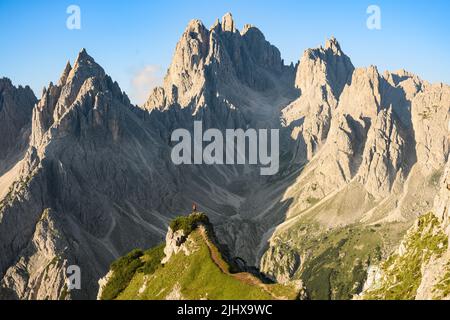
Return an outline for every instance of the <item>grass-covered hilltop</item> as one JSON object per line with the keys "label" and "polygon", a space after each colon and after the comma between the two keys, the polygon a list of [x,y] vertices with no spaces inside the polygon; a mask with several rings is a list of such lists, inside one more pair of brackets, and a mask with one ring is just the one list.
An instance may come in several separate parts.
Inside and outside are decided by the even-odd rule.
{"label": "grass-covered hilltop", "polygon": [[136,250],[112,263],[110,271],[106,277],[100,281],[99,299],[108,300],[179,300],[183,299],[196,300],[204,299],[217,300],[258,300],[297,299],[303,296],[302,282],[296,281],[283,285],[271,283],[255,272],[246,272],[226,254],[216,240],[213,229],[206,215],[197,211],[188,216],[178,217],[172,221],[166,238],[166,243],[146,251]]}

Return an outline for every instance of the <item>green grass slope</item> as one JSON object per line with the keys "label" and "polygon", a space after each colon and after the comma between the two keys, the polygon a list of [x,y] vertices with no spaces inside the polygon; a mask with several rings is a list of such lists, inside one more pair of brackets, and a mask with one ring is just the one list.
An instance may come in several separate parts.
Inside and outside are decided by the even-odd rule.
{"label": "green grass slope", "polygon": [[284,231],[277,234],[273,245],[280,247],[277,243],[286,244],[290,250],[297,252],[301,256],[302,264],[292,278],[301,279],[306,289],[308,297],[313,300],[345,300],[352,299],[354,295],[360,293],[367,277],[367,270],[370,265],[377,264],[386,255],[385,251],[392,247],[400,241],[406,226],[395,224],[388,224],[368,226],[359,224],[329,229],[310,219],[299,219],[297,223]]}
{"label": "green grass slope", "polygon": [[188,249],[189,255],[182,251],[170,258],[164,266],[160,262],[164,255],[164,246],[159,246],[146,252],[136,250],[112,264],[111,268],[113,275],[105,287],[101,298],[107,300],[113,299],[122,300],[152,300],[181,299],[198,300],[202,299],[217,300],[259,300],[296,299],[298,295],[298,290],[295,285],[266,284],[253,275],[245,272],[233,273],[231,267],[223,257],[220,251],[208,235],[207,227],[199,226],[191,227],[185,225],[184,221],[178,219],[171,225],[184,226],[190,233],[185,243]]}

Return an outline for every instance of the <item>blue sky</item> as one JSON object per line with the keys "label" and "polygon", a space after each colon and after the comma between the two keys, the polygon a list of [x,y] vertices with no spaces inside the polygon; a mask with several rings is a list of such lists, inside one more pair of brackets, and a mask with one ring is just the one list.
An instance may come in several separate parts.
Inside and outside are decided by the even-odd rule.
{"label": "blue sky", "polygon": [[[51,81],[56,82],[67,61],[73,62],[79,50],[84,47],[127,92],[135,103],[141,102],[150,91],[151,87],[159,82],[170,63],[176,43],[190,20],[194,18],[201,19],[207,27],[226,12],[232,12],[239,30],[247,22],[260,28],[268,40],[279,48],[286,62],[297,61],[305,49],[323,44],[333,34],[357,67],[377,65],[381,71],[404,68],[431,82],[444,82],[450,84],[450,19],[450,1],[430,1],[380,0],[362,1],[242,0],[164,0],[138,0],[118,1],[96,0],[34,0],[0,0],[0,77],[10,77],[15,85],[30,85],[39,97],[43,87]],[[381,8],[382,30],[369,30],[366,26],[366,8],[373,3]],[[66,29],[67,7],[72,4],[78,5],[81,9],[81,30]]]}

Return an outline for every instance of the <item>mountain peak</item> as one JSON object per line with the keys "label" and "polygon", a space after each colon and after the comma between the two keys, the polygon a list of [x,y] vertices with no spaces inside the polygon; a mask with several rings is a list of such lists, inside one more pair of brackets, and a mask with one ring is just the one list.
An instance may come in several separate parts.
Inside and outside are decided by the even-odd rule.
{"label": "mountain peak", "polygon": [[198,19],[191,19],[186,28],[187,31],[197,31],[201,29],[205,29],[205,27],[202,21]]}
{"label": "mountain peak", "polygon": [[82,48],[79,53],[78,57],[89,57],[89,56],[86,49],[84,48]]}
{"label": "mountain peak", "polygon": [[90,61],[95,62],[93,58],[88,54],[85,48],[82,48],[80,52],[78,54],[75,64],[77,64],[77,62],[86,61]]}
{"label": "mountain peak", "polygon": [[89,55],[85,48],[82,48],[80,52],[79,52],[73,67],[73,69],[78,69],[76,68],[82,65],[88,65],[92,67],[101,68],[100,65],[98,65],[93,57]]}
{"label": "mountain peak", "polygon": [[331,38],[327,40],[325,44],[325,48],[326,50],[329,49],[333,51],[333,53],[342,53],[342,51],[339,43],[335,37],[333,35]]}
{"label": "mountain peak", "polygon": [[[29,124],[31,120],[33,107],[37,100],[32,91],[28,86],[15,86],[9,78],[0,78],[0,159],[0,163],[3,164],[6,157],[14,157],[18,154],[23,151],[27,141],[27,137],[23,135],[23,131]],[[1,185],[0,189],[4,187]]]}
{"label": "mountain peak", "polygon": [[221,28],[221,24],[220,19],[217,18],[214,22],[210,29],[210,31],[214,30],[218,28]]}
{"label": "mountain peak", "polygon": [[98,77],[102,78],[105,76],[105,72],[103,68],[88,54],[84,47],[79,53],[75,62],[73,68],[68,63],[63,72],[63,77],[70,68],[70,70],[67,74],[64,84],[70,81],[79,74],[80,79],[83,79],[79,85],[81,85],[84,80],[90,77]]}
{"label": "mountain peak", "polygon": [[222,30],[226,32],[235,32],[236,30],[235,25],[232,14],[229,12],[225,14],[222,19]]}
{"label": "mountain peak", "polygon": [[[181,38],[177,44],[169,70],[166,76],[162,90],[155,90],[145,105],[144,109],[166,108],[176,103],[184,107],[191,105],[195,100],[199,101],[205,98],[204,93],[218,88],[212,89],[217,83],[235,84],[236,80],[245,84],[250,88],[258,91],[262,91],[279,86],[273,81],[275,77],[283,81],[283,85],[289,87],[289,83],[294,76],[295,69],[284,68],[284,64],[278,49],[267,41],[263,33],[258,29],[250,24],[246,25],[242,34],[237,30],[231,13],[226,13],[221,20],[217,19],[210,29],[205,28],[200,20],[191,20]],[[272,75],[268,77],[265,71],[269,71]]]}
{"label": "mountain peak", "polygon": [[12,83],[10,79],[6,77],[2,77],[4,78],[0,78],[0,93],[6,88],[12,87]]}
{"label": "mountain peak", "polygon": [[241,34],[244,35],[250,30],[257,27],[253,26],[255,25],[249,24],[245,24],[242,30]]}
{"label": "mountain peak", "polygon": [[327,83],[331,87],[333,95],[338,98],[344,87],[349,76],[353,73],[354,67],[349,57],[343,52],[339,43],[334,36],[327,40],[324,47],[320,46],[319,48],[307,49],[304,53],[297,70],[296,86],[304,92],[308,91],[308,88],[313,88],[312,92],[316,92],[315,88]]}
{"label": "mountain peak", "polygon": [[72,68],[70,61],[68,60],[66,64],[64,72],[65,71],[69,71],[69,73]]}
{"label": "mountain peak", "polygon": [[68,61],[61,75],[60,79],[58,83],[59,86],[61,86],[65,85],[66,82],[71,70],[72,70],[72,65],[71,67],[70,61]]}

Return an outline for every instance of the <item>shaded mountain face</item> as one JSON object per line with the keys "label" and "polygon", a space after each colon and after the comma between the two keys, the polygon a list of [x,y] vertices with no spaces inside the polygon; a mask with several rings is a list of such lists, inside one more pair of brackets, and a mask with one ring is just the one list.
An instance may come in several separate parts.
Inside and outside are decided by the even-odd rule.
{"label": "shaded mountain face", "polygon": [[[6,95],[1,83],[0,122],[6,105],[30,105],[28,122],[13,121],[16,134],[0,142],[11,145],[0,150],[10,158],[8,150],[22,150],[21,157],[12,162],[13,171],[2,173],[0,180],[6,191],[0,198],[0,272],[2,297],[28,299],[95,298],[98,290],[97,281],[106,274],[112,261],[135,248],[149,248],[162,241],[171,218],[189,210],[193,201],[206,212],[214,224],[218,239],[226,245],[231,254],[261,268],[268,277],[284,281],[301,278],[312,297],[347,298],[360,288],[353,284],[366,276],[367,260],[374,250],[387,251],[398,244],[399,238],[417,216],[431,208],[449,152],[448,132],[450,87],[442,84],[432,85],[405,71],[380,74],[375,66],[355,69],[335,38],[328,40],[324,47],[306,50],[296,67],[284,65],[279,52],[256,27],[246,25],[241,31],[237,30],[231,15],[227,14],[209,29],[197,20],[191,21],[176,47],[172,63],[161,88],[154,89],[143,107],[135,107],[117,85],[84,49],[80,52],[73,66],[68,62],[57,84],[50,83],[37,103],[25,88]],[[192,132],[195,119],[202,121],[204,129],[268,128],[280,129],[281,166],[278,174],[270,177],[259,176],[259,167],[246,165],[209,166],[205,165],[175,166],[171,160],[171,132],[184,127]],[[314,279],[322,278],[323,257],[342,257],[334,240],[338,238],[362,247],[353,258],[343,259],[330,279],[356,266],[361,279],[333,278],[330,289]],[[66,270],[73,264],[82,269],[81,290],[68,291]],[[380,225],[380,231],[371,236],[366,248],[366,232],[373,225]],[[332,254],[317,245],[317,241],[336,249]],[[13,142],[23,130],[24,144]],[[332,296],[335,287],[343,288],[339,296]],[[357,237],[349,229],[362,230]]]}
{"label": "shaded mountain face", "polygon": [[14,87],[9,79],[5,78],[0,79],[0,200],[8,195],[10,186],[17,177],[21,162],[27,149],[28,145],[33,108],[37,100],[32,91],[29,87]]}
{"label": "shaded mountain face", "polygon": [[37,100],[32,91],[28,86],[24,88],[21,86],[17,88],[13,86],[10,80],[6,78],[2,78],[0,81],[0,134],[1,138],[0,143],[0,161],[5,161],[15,156],[26,147],[29,131],[29,125],[31,121],[32,110]]}
{"label": "shaded mountain face", "polygon": [[10,186],[10,193],[1,202],[1,258],[0,263],[6,295],[16,298],[34,299],[59,298],[67,291],[65,270],[70,265],[77,265],[83,270],[82,285],[85,289],[72,295],[76,298],[93,298],[97,287],[93,281],[101,275],[112,259],[132,247],[146,247],[160,241],[165,220],[156,210],[166,197],[170,197],[169,203],[177,198],[176,191],[170,183],[174,178],[170,176],[170,163],[161,162],[165,149],[150,128],[144,126],[140,116],[142,111],[131,105],[128,98],[95,61],[83,50],[79,55],[73,67],[67,66],[57,85],[50,84],[33,111],[30,145],[15,182]]}

